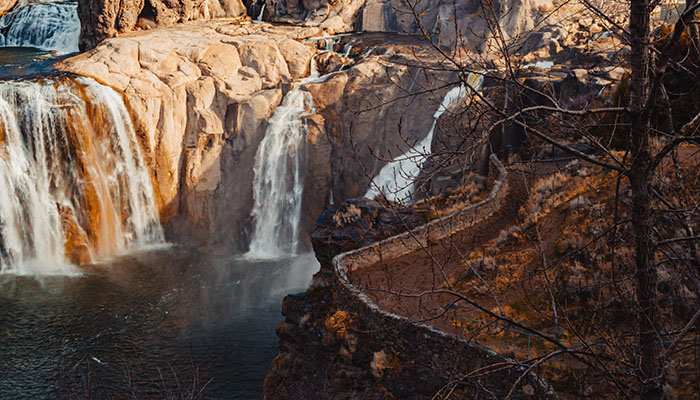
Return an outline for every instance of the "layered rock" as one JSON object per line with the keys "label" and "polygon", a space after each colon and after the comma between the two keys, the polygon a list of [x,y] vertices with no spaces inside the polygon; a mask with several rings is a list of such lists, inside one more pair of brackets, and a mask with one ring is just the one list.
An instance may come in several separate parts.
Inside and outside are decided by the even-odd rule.
{"label": "layered rock", "polygon": [[241,0],[124,0],[120,1],[108,0],[78,0],[78,11],[82,26],[80,41],[81,50],[91,49],[105,39],[115,36],[120,33],[143,29],[148,29],[158,26],[167,26],[177,23],[222,17],[246,17],[246,9]]}

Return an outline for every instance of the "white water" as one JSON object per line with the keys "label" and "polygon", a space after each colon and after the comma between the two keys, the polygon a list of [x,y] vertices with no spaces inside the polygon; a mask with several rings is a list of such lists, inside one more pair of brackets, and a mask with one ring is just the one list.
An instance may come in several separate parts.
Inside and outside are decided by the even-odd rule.
{"label": "white water", "polygon": [[77,13],[77,2],[67,1],[33,0],[21,0],[15,8],[6,14],[0,17],[0,30],[5,33],[0,34],[0,46],[33,47],[43,50],[65,53],[77,52],[81,25]]}
{"label": "white water", "polygon": [[263,22],[263,19],[266,6],[266,3],[264,3],[261,9],[260,13],[256,19],[253,21],[258,22]]}
{"label": "white water", "polygon": [[247,256],[251,259],[275,259],[297,254],[299,238],[299,227],[301,219],[301,209],[304,185],[304,175],[305,143],[308,132],[304,117],[315,112],[312,95],[301,89],[303,85],[317,80],[319,76],[314,59],[312,61],[310,76],[297,83],[286,95],[269,120],[265,136],[258,149],[254,169],[254,206],[252,214],[255,221],[254,232]]}
{"label": "white water", "polygon": [[87,239],[89,255],[93,260],[138,247],[161,242],[163,238],[149,175],[145,167],[131,122],[121,96],[111,89],[89,79],[82,78],[75,80],[45,81],[41,83],[28,81],[5,82],[0,84],[0,273],[47,275],[70,273],[64,244],[67,239],[62,216],[73,215],[79,230]]}
{"label": "white water", "polygon": [[[434,114],[432,127],[425,138],[402,155],[394,159],[383,167],[377,176],[372,180],[371,185],[364,197],[373,199],[381,195],[392,201],[410,202],[414,194],[415,188],[415,181],[422,169],[424,163],[432,151],[432,144],[434,133],[440,118],[443,114],[467,96],[470,91],[466,86],[460,85],[449,90]],[[468,86],[479,92],[483,84],[483,74],[469,74]]]}

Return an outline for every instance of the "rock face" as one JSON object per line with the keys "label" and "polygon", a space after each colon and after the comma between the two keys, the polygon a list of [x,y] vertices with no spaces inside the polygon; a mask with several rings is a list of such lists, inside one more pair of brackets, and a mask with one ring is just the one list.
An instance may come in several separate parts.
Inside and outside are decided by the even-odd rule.
{"label": "rock face", "polygon": [[[457,29],[463,35],[462,39],[471,46],[483,43],[483,39],[489,36],[487,24],[482,11],[480,0],[457,0],[456,3],[439,0],[418,1],[392,0],[275,0],[269,20],[321,27],[331,33],[359,31],[420,33],[420,25],[426,32],[430,32],[437,42],[448,47],[455,45],[453,41]],[[534,27],[541,17],[544,10],[552,7],[552,0],[503,0],[494,2],[495,13],[500,20],[506,38],[511,38]]]}
{"label": "rock face", "polygon": [[4,14],[10,10],[17,4],[18,0],[0,0],[0,14]]}
{"label": "rock face", "polygon": [[331,260],[335,255],[377,242],[423,224],[427,221],[410,208],[400,207],[393,209],[388,208],[375,201],[362,198],[346,200],[338,208],[324,211],[317,221],[317,227],[311,236],[316,255],[322,265],[331,265]]}
{"label": "rock face", "polygon": [[[440,378],[422,364],[399,370],[389,368],[383,344],[373,339],[370,328],[354,315],[339,307],[334,298],[331,268],[331,260],[335,255],[401,232],[410,227],[421,225],[425,221],[408,208],[395,211],[382,207],[379,203],[363,199],[354,199],[343,203],[336,209],[327,211],[319,218],[317,230],[312,234],[314,248],[321,265],[321,271],[315,275],[313,287],[304,293],[287,296],[283,303],[284,322],[277,327],[281,353],[273,362],[264,385],[263,399],[350,399],[425,398],[440,388]],[[393,366],[408,360],[397,360],[391,354]]]}
{"label": "rock face", "polygon": [[[321,43],[322,30],[315,28],[285,27],[257,24],[240,25],[228,20],[195,22],[175,27],[162,27],[145,32],[129,33],[106,40],[95,49],[62,62],[58,67],[66,71],[92,77],[124,93],[148,163],[151,168],[162,220],[169,240],[200,245],[218,245],[233,250],[245,250],[250,235],[253,200],[253,167],[258,146],[265,134],[268,120],[290,87],[291,81],[309,75],[311,61]],[[431,127],[431,117],[446,89],[407,97],[406,90],[422,91],[432,79],[419,73],[421,68],[408,66],[406,56],[384,55],[389,47],[406,46],[385,35],[368,41],[370,45],[357,44],[357,51],[363,54],[380,42],[385,48],[375,48],[373,57],[359,58],[350,68],[333,73],[303,87],[313,96],[316,112],[305,117],[309,130],[306,145],[306,179],[302,210],[303,236],[312,231],[315,219],[333,198],[340,200],[364,195],[370,178],[385,164],[379,157],[403,153],[408,143],[422,139]],[[439,82],[451,79],[448,73]]]}
{"label": "rock face", "polygon": [[[282,85],[309,72],[307,67],[316,50],[277,32],[250,34],[231,22],[200,22],[171,28],[160,28],[143,33],[127,35],[107,40],[97,48],[68,60],[58,66],[64,70],[95,78],[123,92],[130,106],[133,120],[152,171],[162,221],[169,222],[170,236],[197,243],[209,243],[212,232],[224,233],[232,236],[216,235],[222,243],[244,243],[246,221],[252,202],[252,167],[257,146],[265,132],[266,122],[283,97]],[[300,38],[316,34],[317,30],[288,28]]]}
{"label": "rock face", "polygon": [[246,9],[241,0],[124,0],[120,1],[110,0],[78,0],[78,11],[82,26],[80,41],[80,49],[84,51],[92,48],[105,39],[115,36],[119,33],[142,29],[149,29],[156,26],[167,26],[175,23],[222,17],[242,17],[246,15]]}

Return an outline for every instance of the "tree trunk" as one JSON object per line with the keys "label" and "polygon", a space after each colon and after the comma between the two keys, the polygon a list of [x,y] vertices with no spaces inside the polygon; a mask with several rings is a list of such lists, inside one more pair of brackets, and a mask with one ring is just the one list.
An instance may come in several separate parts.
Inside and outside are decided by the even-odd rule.
{"label": "tree trunk", "polygon": [[640,363],[640,381],[639,398],[646,400],[663,399],[663,379],[662,344],[659,338],[658,277],[653,258],[653,242],[651,218],[651,168],[650,119],[644,110],[649,94],[650,81],[649,77],[650,53],[650,18],[651,8],[648,0],[632,0],[630,14],[631,52],[631,77],[630,114],[632,126],[631,149],[632,162],[629,173],[629,178],[632,191],[632,224],[634,229],[636,298],[638,305],[638,319]]}
{"label": "tree trunk", "polygon": [[[698,22],[697,11],[689,24],[689,31],[691,39],[692,46],[694,49],[696,55],[700,60],[700,29],[698,25]],[[687,1],[687,7],[693,7],[699,1],[695,0]]]}

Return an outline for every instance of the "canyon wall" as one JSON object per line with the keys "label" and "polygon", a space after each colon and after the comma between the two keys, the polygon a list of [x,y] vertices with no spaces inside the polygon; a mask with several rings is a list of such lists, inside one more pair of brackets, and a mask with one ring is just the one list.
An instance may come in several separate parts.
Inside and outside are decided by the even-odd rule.
{"label": "canyon wall", "polygon": [[[441,45],[448,47],[458,45],[470,47],[479,47],[490,34],[480,0],[459,0],[455,1],[435,0],[309,0],[267,0],[270,8],[269,20],[323,28],[330,33],[335,33],[359,31],[394,32],[417,34],[424,32]],[[546,9],[551,9],[553,0],[496,0],[494,4],[494,15],[487,16],[499,19],[505,38],[513,38],[534,28],[542,18]],[[458,36],[459,43],[454,42]]]}
{"label": "canyon wall", "polygon": [[[60,63],[60,69],[96,79],[124,93],[148,163],[151,168],[161,217],[169,240],[200,245],[214,245],[240,251],[245,249],[250,237],[253,196],[253,167],[258,146],[266,132],[268,120],[294,81],[309,74],[312,59],[328,42],[319,28],[287,27],[258,24],[241,25],[229,20],[193,22],[175,27],[161,27],[144,32],[128,33],[106,40],[96,48]],[[328,76],[303,86],[313,97],[315,108],[304,118],[310,129],[306,142],[306,176],[302,215],[303,237],[313,229],[315,219],[333,198],[338,200],[363,195],[370,179],[384,163],[379,157],[404,152],[408,142],[422,139],[430,128],[431,116],[447,89],[440,88],[433,93],[425,92],[434,79],[419,66],[411,66],[406,55],[428,50],[410,51],[407,44],[393,43],[390,35],[355,42],[356,62],[331,52],[318,57],[319,69]],[[449,73],[440,72],[440,83],[451,80]],[[406,96],[407,91],[423,92],[415,96]],[[341,60],[335,63],[327,60],[334,57]]]}
{"label": "canyon wall", "polygon": [[120,0],[78,0],[78,11],[82,24],[80,43],[81,50],[91,49],[103,40],[121,33],[137,30],[153,28],[157,26],[167,26],[177,23],[222,17],[244,17],[246,13],[246,8],[241,0]]}
{"label": "canyon wall", "polygon": [[247,12],[254,13],[256,17],[262,9],[260,4],[265,4],[265,20],[300,26],[321,28],[328,34],[355,32],[392,32],[425,35],[442,47],[460,47],[477,50],[483,50],[491,33],[486,21],[490,19],[498,20],[505,39],[514,39],[536,27],[553,7],[552,0],[502,0],[494,2],[493,10],[487,14],[482,10],[480,0],[460,0],[456,2],[440,0],[419,1],[389,0],[269,0],[265,1],[241,0],[180,0],[176,1],[156,0],[79,0],[79,12],[83,27],[80,44],[82,50],[90,49],[106,38],[112,37],[120,33],[183,22],[220,17],[245,17]]}

